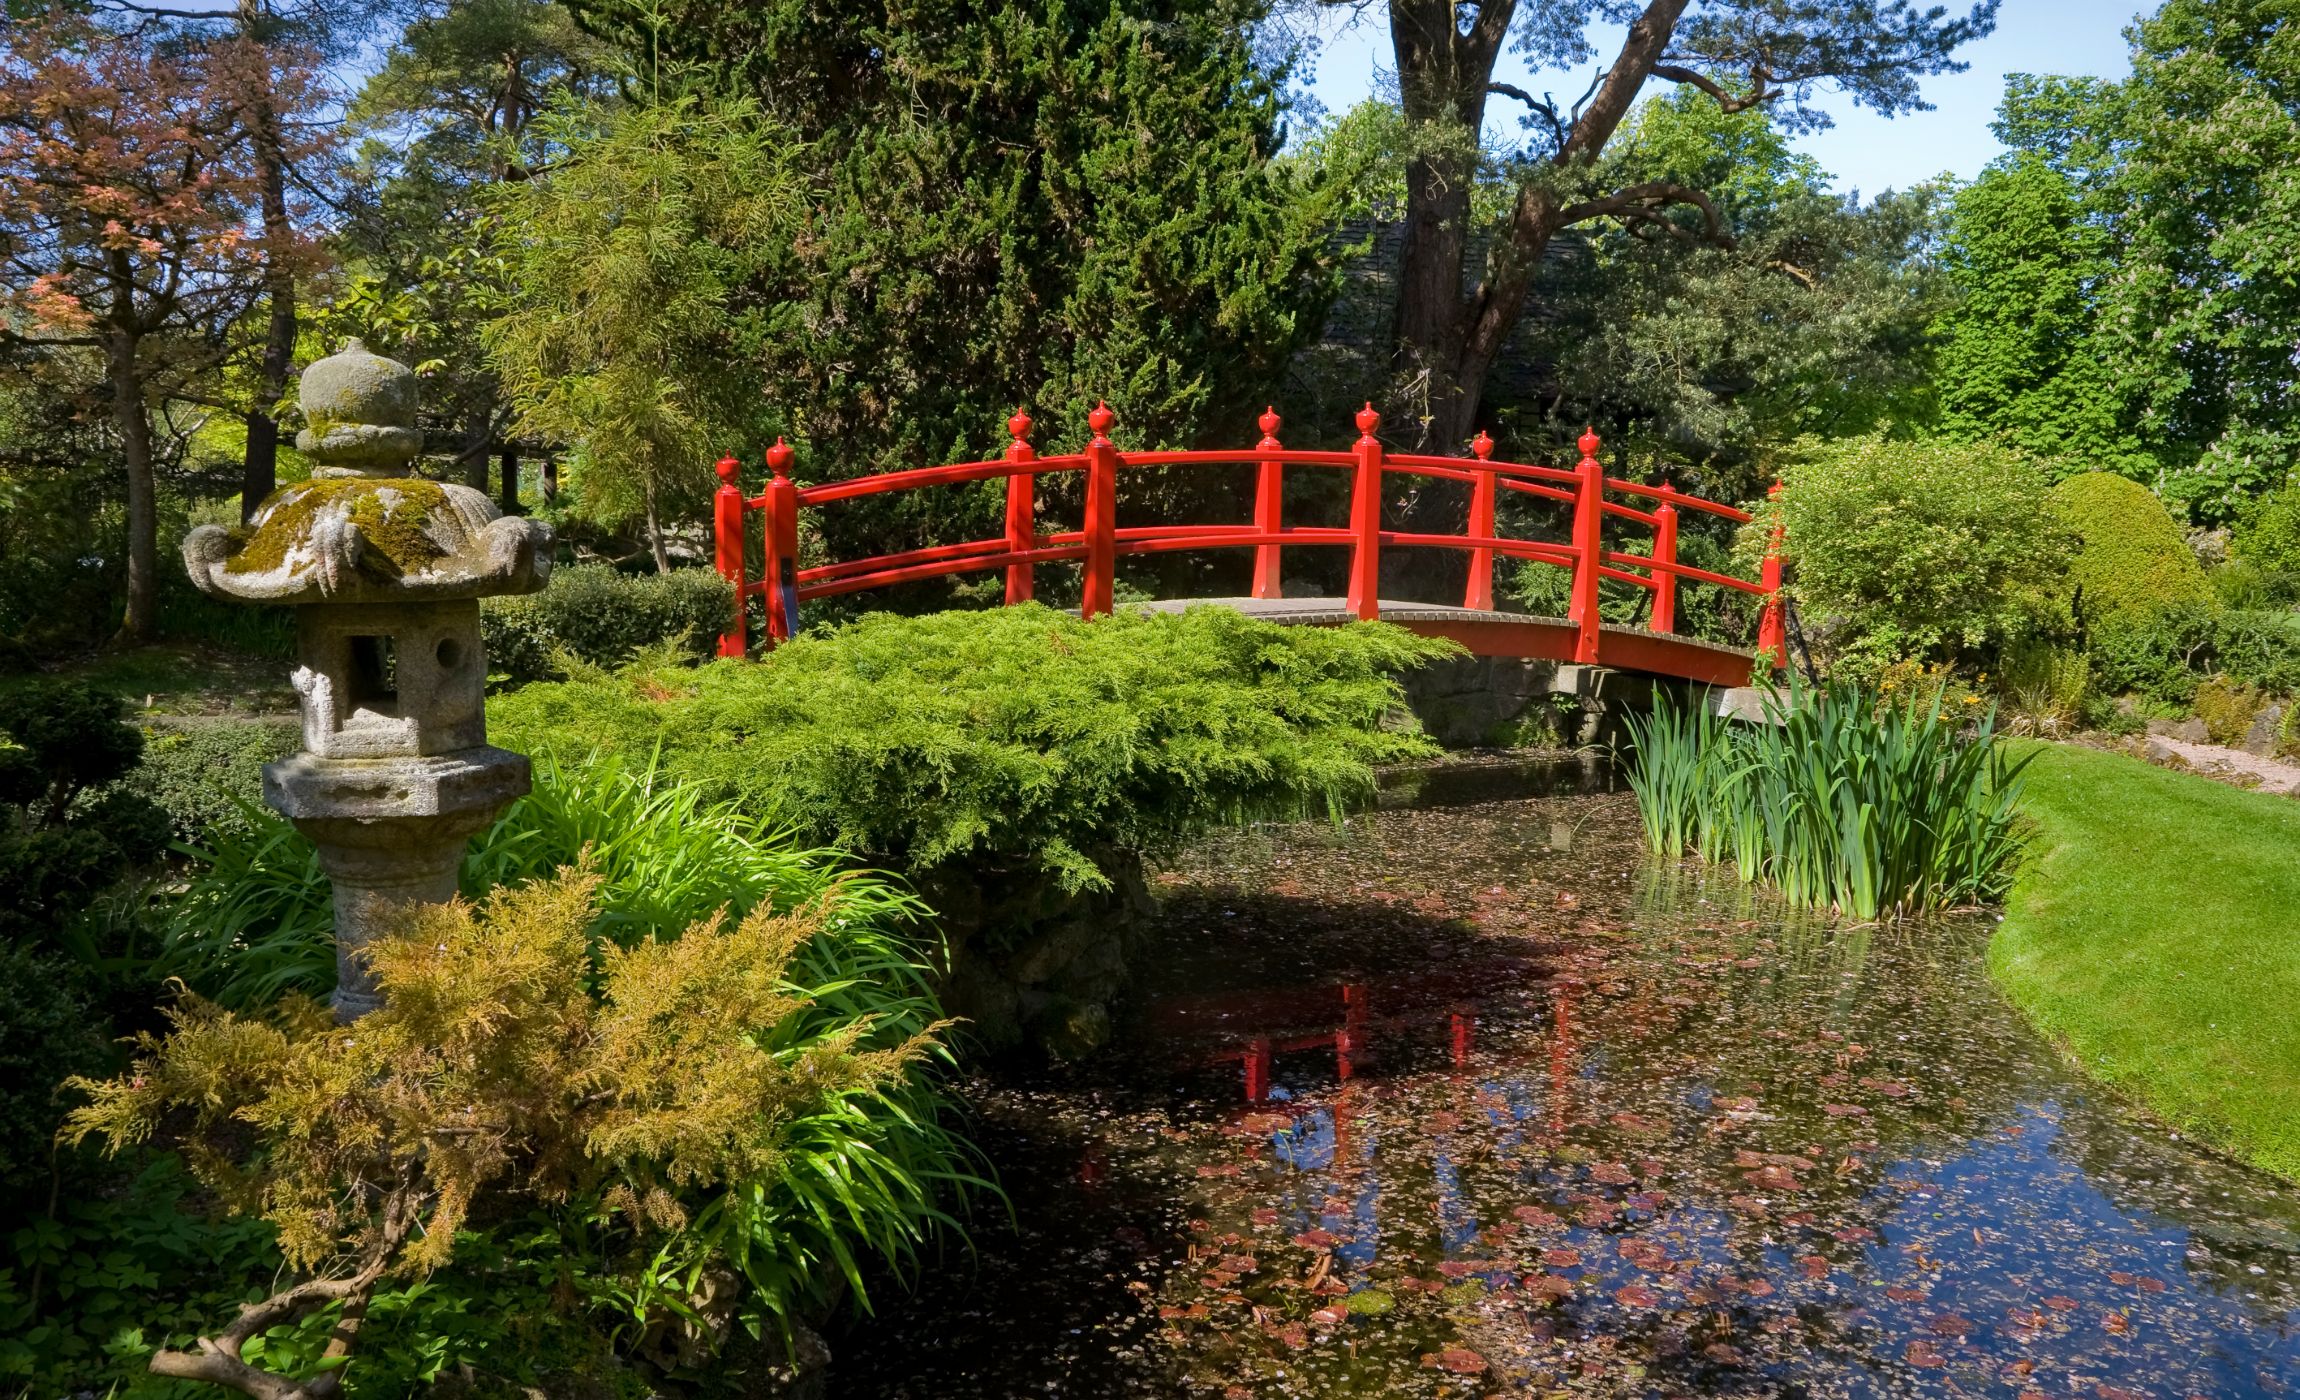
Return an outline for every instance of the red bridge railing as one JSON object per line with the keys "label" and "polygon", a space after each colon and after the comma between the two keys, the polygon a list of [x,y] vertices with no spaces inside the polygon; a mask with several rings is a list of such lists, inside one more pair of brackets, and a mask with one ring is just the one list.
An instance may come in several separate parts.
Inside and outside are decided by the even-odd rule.
{"label": "red bridge railing", "polygon": [[[1019,411],[1008,423],[1012,440],[1001,457],[798,487],[787,476],[794,452],[780,440],[765,455],[771,478],[763,494],[745,497],[738,485],[739,463],[731,457],[718,461],[715,524],[717,568],[736,587],[734,608],[718,654],[745,655],[747,599],[763,597],[769,647],[794,634],[808,600],[932,578],[1003,568],[1007,605],[1030,600],[1038,564],[1082,564],[1082,615],[1111,613],[1118,556],[1214,548],[1252,548],[1254,598],[1280,598],[1282,551],[1306,545],[1349,549],[1347,609],[1359,618],[1376,618],[1381,551],[1390,546],[1467,551],[1470,565],[1462,607],[1491,610],[1495,558],[1530,559],[1572,571],[1568,624],[1576,629],[1575,659],[1598,660],[1600,582],[1611,578],[1651,592],[1649,632],[1673,634],[1679,581],[1707,583],[1763,598],[1756,650],[1778,661],[1782,654],[1780,537],[1777,526],[1756,581],[1686,566],[1677,559],[1678,512],[1691,510],[1746,523],[1749,513],[1676,490],[1607,477],[1596,457],[1601,442],[1592,431],[1580,439],[1581,460],[1573,470],[1492,460],[1493,442],[1481,431],[1467,457],[1390,453],[1374,435],[1381,417],[1369,404],[1355,416],[1360,436],[1349,452],[1284,449],[1274,409],[1259,416],[1262,439],[1251,449],[1123,452],[1107,437],[1116,415],[1103,403],[1088,415],[1092,438],[1082,452],[1040,458],[1027,439],[1033,420]],[[992,479],[1006,481],[1005,529],[998,537],[800,568],[798,513],[862,497]],[[1121,470],[1198,465],[1254,465],[1257,478],[1252,522],[1117,527],[1115,506]],[[1385,472],[1464,482],[1472,488],[1465,530],[1458,535],[1386,530],[1381,520]],[[1351,472],[1350,522],[1344,527],[1286,525],[1283,484],[1288,467]],[[1571,543],[1503,538],[1496,534],[1496,504],[1504,491],[1561,502],[1572,509]],[[1084,518],[1077,530],[1041,533],[1036,514],[1037,478],[1058,473],[1084,474]],[[1651,553],[1636,554],[1605,548],[1602,526],[1607,516],[1651,529]],[[750,577],[745,539],[746,511],[764,516],[760,575]],[[1640,497],[1649,508],[1612,498]]]}

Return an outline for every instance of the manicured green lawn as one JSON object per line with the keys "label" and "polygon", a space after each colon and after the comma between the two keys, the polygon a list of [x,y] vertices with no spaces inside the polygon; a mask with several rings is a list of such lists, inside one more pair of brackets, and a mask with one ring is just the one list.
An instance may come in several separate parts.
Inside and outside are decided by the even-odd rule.
{"label": "manicured green lawn", "polygon": [[2014,1001],[2091,1072],[2132,1092],[2170,1121],[2288,1178],[2300,1179],[2300,801],[2251,793],[2106,752],[2046,744],[2030,768],[2028,807],[2040,829],[1989,954],[1992,970]]}

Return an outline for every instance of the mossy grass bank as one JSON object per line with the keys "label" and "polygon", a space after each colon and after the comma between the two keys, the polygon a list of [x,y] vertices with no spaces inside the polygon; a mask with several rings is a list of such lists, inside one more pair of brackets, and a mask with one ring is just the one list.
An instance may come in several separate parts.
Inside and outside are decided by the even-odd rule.
{"label": "mossy grass bank", "polygon": [[2229,787],[2091,748],[2040,744],[2027,771],[2025,803],[2038,828],[1989,954],[1992,971],[2017,1005],[2093,1074],[2131,1092],[2166,1119],[2288,1179],[2300,1180],[2300,941],[2300,803]]}

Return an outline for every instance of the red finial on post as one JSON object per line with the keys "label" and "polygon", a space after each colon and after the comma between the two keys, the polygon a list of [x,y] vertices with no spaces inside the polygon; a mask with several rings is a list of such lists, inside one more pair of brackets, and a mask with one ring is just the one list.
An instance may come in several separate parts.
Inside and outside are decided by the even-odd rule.
{"label": "red finial on post", "polygon": [[1353,547],[1348,584],[1347,607],[1358,618],[1370,621],[1379,617],[1379,561],[1383,449],[1375,433],[1382,419],[1369,402],[1354,416],[1361,435],[1354,446],[1355,464],[1350,527]]}
{"label": "red finial on post", "polygon": [[[1265,536],[1274,536],[1283,530],[1283,466],[1280,460],[1268,458],[1257,465],[1254,522],[1256,532]],[[1280,546],[1266,539],[1256,546],[1251,593],[1256,598],[1283,597]],[[1282,449],[1276,434],[1283,422],[1273,406],[1267,406],[1256,421],[1263,435],[1257,447],[1259,453],[1274,454]]]}
{"label": "red finial on post", "polygon": [[1087,470],[1083,532],[1086,546],[1081,595],[1081,617],[1091,618],[1112,612],[1114,604],[1115,510],[1117,451],[1107,435],[1116,415],[1103,400],[1087,416],[1094,436],[1086,448]]}
{"label": "red finial on post", "polygon": [[[1014,470],[1006,477],[1005,542],[1009,554],[1022,554],[1035,548],[1038,542],[1035,532],[1035,474],[1026,470]],[[1027,437],[1034,423],[1026,411],[1018,408],[1006,423],[1011,439],[1005,453],[1005,461],[1018,466],[1035,460],[1035,452]],[[1011,606],[1031,600],[1034,595],[1034,566],[1026,560],[1006,565],[1005,604]]]}
{"label": "red finial on post", "polygon": [[1785,524],[1779,511],[1779,502],[1783,492],[1783,483],[1777,478],[1768,490],[1768,501],[1774,508],[1774,516],[1761,569],[1760,580],[1765,601],[1761,613],[1756,649],[1760,656],[1770,656],[1773,668],[1783,668],[1787,665],[1784,607],[1781,595],[1783,579],[1782,550],[1785,534]]}
{"label": "red finial on post", "polygon": [[1656,520],[1653,556],[1657,567],[1652,569],[1653,593],[1648,630],[1661,634],[1673,634],[1677,575],[1660,566],[1676,564],[1678,516],[1669,494],[1671,489],[1665,466],[1661,472],[1660,488],[1663,493],[1653,512]]}
{"label": "red finial on post", "polygon": [[1598,663],[1601,631],[1600,584],[1603,555],[1602,535],[1604,477],[1596,455],[1602,444],[1593,428],[1586,428],[1577,445],[1583,454],[1575,470],[1578,478],[1573,529],[1575,555],[1569,619],[1577,628],[1575,661],[1584,664]]}
{"label": "red finial on post", "polygon": [[[1469,510],[1468,533],[1474,540],[1495,538],[1496,497],[1497,489],[1495,474],[1488,470],[1475,473]],[[1493,548],[1488,546],[1471,548],[1463,607],[1490,611],[1493,606]],[[1482,430],[1470,442],[1471,453],[1481,465],[1488,462],[1495,447],[1490,435]]]}
{"label": "red finial on post", "polygon": [[779,478],[787,477],[789,468],[795,458],[795,452],[782,437],[778,436],[776,443],[766,451],[766,463],[773,475]]}
{"label": "red finial on post", "polygon": [[721,634],[716,652],[721,657],[741,658],[746,652],[746,568],[743,533],[744,502],[738,483],[740,462],[729,455],[716,461],[715,470],[721,484],[714,493],[714,552],[716,569],[732,588],[733,598],[731,617]]}

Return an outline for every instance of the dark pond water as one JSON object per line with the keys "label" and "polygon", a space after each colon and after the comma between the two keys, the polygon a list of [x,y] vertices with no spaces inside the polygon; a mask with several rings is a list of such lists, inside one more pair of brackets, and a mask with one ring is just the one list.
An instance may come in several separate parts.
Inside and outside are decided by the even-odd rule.
{"label": "dark pond water", "polygon": [[944,1260],[915,1294],[835,1338],[834,1394],[857,1397],[1678,1395],[2277,1396],[2300,1390],[2300,1193],[2203,1153],[2074,1076],[2002,1001],[1985,976],[1983,916],[1856,930],[1785,912],[1733,883],[1640,860],[1632,806],[1587,769],[1431,773],[1352,822],[1237,833],[1196,852],[1164,878],[1162,926],[1138,955],[1138,1007],[1114,1051],[1084,1069],[968,1084],[980,1138],[1000,1163],[1018,1218],[979,1225],[977,1254]]}

